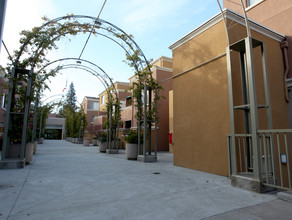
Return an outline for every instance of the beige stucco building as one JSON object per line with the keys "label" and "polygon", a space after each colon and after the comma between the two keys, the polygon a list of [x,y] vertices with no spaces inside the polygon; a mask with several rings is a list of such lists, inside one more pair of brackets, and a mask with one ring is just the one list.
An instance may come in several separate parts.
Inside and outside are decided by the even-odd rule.
{"label": "beige stucco building", "polygon": [[[286,58],[285,71],[284,75],[287,83],[287,107],[288,107],[290,128],[292,128],[292,71],[291,72],[292,66],[292,23],[290,22],[292,18],[292,1],[290,0],[244,0],[246,11],[248,18],[253,20],[263,25],[268,28],[284,35],[285,37],[281,46],[283,53],[286,53],[287,57]],[[243,13],[241,6],[234,1],[223,0],[223,4],[225,8],[229,8],[234,11],[240,14],[244,14]],[[290,102],[288,102],[289,98]]]}
{"label": "beige stucco building", "polygon": [[[173,134],[174,164],[180,166],[225,176],[229,175],[229,164],[227,144],[227,136],[231,131],[229,90],[227,68],[226,46],[228,46],[226,30],[221,14],[219,13],[180,39],[170,46],[173,54]],[[271,105],[273,120],[273,128],[288,128],[288,115],[285,97],[285,84],[282,79],[285,71],[283,56],[280,44],[284,39],[283,35],[255,22],[250,21],[252,37],[264,43],[266,47],[267,69],[268,73],[271,98]],[[228,34],[231,44],[244,39],[247,35],[243,16],[226,8],[223,15],[227,18]],[[233,98],[234,105],[240,105],[242,101],[240,58],[234,50],[231,55]],[[261,50],[256,47],[253,51],[258,104],[265,101],[261,62]],[[242,133],[244,126],[243,113],[239,111],[234,111],[236,133]],[[266,110],[259,110],[259,129],[267,129]],[[172,105],[170,107],[172,113]]]}

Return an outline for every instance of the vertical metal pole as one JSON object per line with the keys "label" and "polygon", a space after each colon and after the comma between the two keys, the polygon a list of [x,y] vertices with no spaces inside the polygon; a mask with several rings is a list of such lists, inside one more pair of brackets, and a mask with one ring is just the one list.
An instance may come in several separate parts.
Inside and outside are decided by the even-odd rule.
{"label": "vertical metal pole", "polygon": [[157,139],[158,135],[157,133],[158,131],[157,132],[158,122],[158,102],[157,104],[158,100],[157,101],[158,97],[158,90],[156,87],[155,92],[155,156],[157,156]]}
{"label": "vertical metal pole", "polygon": [[[148,127],[149,125],[148,130],[149,135],[148,148],[148,155],[151,155],[151,141],[152,137],[151,139],[152,133],[151,129],[152,125],[152,117],[151,117],[148,122]],[[148,106],[149,116],[150,114],[150,113],[152,109],[151,110],[152,106],[151,104],[152,100],[152,90],[150,87],[148,91],[149,92],[148,96],[149,95],[148,99],[149,101]]]}
{"label": "vertical metal pole", "polygon": [[38,89],[38,94],[37,94],[34,108],[33,119],[33,128],[32,137],[31,141],[33,142],[34,141],[34,137],[36,137],[37,123],[37,112],[39,101],[39,91]]}
{"label": "vertical metal pole", "polygon": [[[140,107],[138,107],[137,111],[138,111],[137,123],[138,137],[138,155],[140,155],[141,141],[141,111]],[[133,122],[133,118],[134,120],[133,114],[134,116],[134,111],[135,107],[134,106],[134,101],[132,104],[132,124]],[[140,104],[141,104],[141,92],[140,94],[137,98],[137,103],[140,103],[138,106],[141,106]]]}
{"label": "vertical metal pole", "polygon": [[1,159],[2,161],[6,159],[7,153],[9,151],[10,145],[10,138],[8,137],[8,133],[10,126],[11,116],[12,104],[14,85],[13,80],[15,77],[15,67],[13,67],[12,70],[10,77],[9,84],[8,101],[6,107],[5,125],[4,132],[3,145]]}
{"label": "vertical metal pole", "polygon": [[115,110],[117,114],[117,122],[116,135],[115,149],[119,149],[119,145],[118,148],[116,145],[119,144],[119,128],[120,112],[120,104],[118,98],[117,99],[117,105],[115,109]]}
{"label": "vertical metal pole", "polygon": [[140,115],[137,119],[138,134],[138,155],[140,155],[141,141],[141,120]]}
{"label": "vertical metal pole", "polygon": [[231,128],[230,147],[230,156],[231,172],[230,170],[231,175],[236,175],[237,173],[237,161],[235,137],[235,133],[234,116],[234,112],[233,93],[232,79],[231,64],[231,58],[229,45],[226,49],[227,68],[228,72],[228,80],[229,96],[229,100],[230,118]]}
{"label": "vertical metal pole", "polygon": [[146,116],[147,112],[147,87],[148,86],[144,85],[144,104],[143,102],[144,110],[144,125],[143,123],[144,127],[144,135],[143,139],[144,137],[143,144],[143,155],[146,156],[146,149],[147,133],[147,114]]}
{"label": "vertical metal pole", "polygon": [[22,140],[21,147],[20,158],[21,160],[25,158],[26,139],[27,130],[28,118],[29,113],[30,99],[31,92],[32,80],[33,70],[32,68],[29,72],[28,77],[27,88],[26,93],[26,97],[24,113],[23,123],[22,134]]}
{"label": "vertical metal pole", "polygon": [[82,116],[80,116],[80,122],[79,131],[78,140],[78,144],[81,144],[81,126],[82,120]]}
{"label": "vertical metal pole", "polygon": [[263,43],[261,44],[262,60],[263,76],[264,82],[265,96],[265,100],[267,107],[267,112],[268,128],[271,129],[273,128],[272,119],[271,102],[270,97],[269,82],[267,69],[266,52],[265,44]]}
{"label": "vertical metal pole", "polygon": [[2,39],[3,35],[4,25],[6,10],[7,0],[1,0],[0,3],[0,53],[1,51]]}
{"label": "vertical metal pole", "polygon": [[43,108],[41,114],[40,118],[40,122],[39,135],[39,140],[41,138],[42,128],[42,122],[43,118],[42,120],[43,114],[44,109]]}
{"label": "vertical metal pole", "polygon": [[243,0],[241,0],[242,9],[244,14],[246,26],[247,33],[247,37],[251,37],[251,33],[248,21],[247,14],[246,15],[245,7],[243,3]]}
{"label": "vertical metal pole", "polygon": [[288,179],[289,187],[291,190],[291,178],[290,169],[289,154],[287,140],[287,135],[288,134],[284,133],[285,147],[285,152],[287,156],[287,165]]}
{"label": "vertical metal pole", "polygon": [[249,88],[250,103],[251,133],[252,137],[253,155],[254,164],[253,168],[254,176],[255,179],[260,180],[261,178],[261,159],[259,146],[258,141],[259,141],[257,137],[258,137],[257,133],[258,129],[258,119],[257,100],[256,91],[255,76],[254,72],[253,53],[252,37],[247,37],[245,40],[246,52],[248,76]]}
{"label": "vertical metal pole", "polygon": [[[109,106],[109,130],[108,134],[109,136],[108,141],[109,139],[108,143],[109,147],[108,145],[108,149],[112,150],[111,149],[111,133],[112,125],[111,127],[112,123],[112,104]],[[112,103],[112,99],[111,94],[110,95],[110,99],[111,99],[110,103]]]}
{"label": "vertical metal pole", "polygon": [[[241,66],[241,72],[242,86],[243,104],[246,105],[248,104],[248,100],[247,83],[247,77],[245,65],[246,64],[245,59],[245,55],[242,51],[240,54]],[[245,109],[244,111],[245,129],[245,133],[248,134],[250,133],[250,126],[249,113],[250,109]],[[248,144],[247,146],[243,146],[246,148],[247,152],[248,155],[252,152],[249,151],[249,142],[246,143]],[[247,167],[251,166],[250,165],[250,163],[249,158],[247,161]],[[248,158],[250,157],[246,157]]]}
{"label": "vertical metal pole", "polygon": [[[263,77],[264,81],[265,97],[265,104],[267,107],[266,111],[267,115],[268,130],[269,129],[273,129],[272,116],[271,101],[270,96],[269,81],[267,68],[266,49],[265,45],[262,41],[261,46],[262,59]],[[275,150],[273,146],[274,146],[274,138],[272,134],[271,137],[271,154],[272,158],[275,158]],[[275,167],[276,166],[273,162],[272,166],[273,170],[276,170]],[[277,173],[273,172],[273,176],[275,179],[276,174]]]}

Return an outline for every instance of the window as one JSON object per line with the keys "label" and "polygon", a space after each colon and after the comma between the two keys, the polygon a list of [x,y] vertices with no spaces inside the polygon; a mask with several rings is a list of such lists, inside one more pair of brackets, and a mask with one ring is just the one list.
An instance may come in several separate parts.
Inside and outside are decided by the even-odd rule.
{"label": "window", "polygon": [[101,99],[101,105],[105,104],[104,103],[104,96],[102,96]]}
{"label": "window", "polygon": [[263,0],[247,0],[247,5],[248,7],[256,4],[262,1]]}
{"label": "window", "polygon": [[91,123],[94,123],[94,120],[95,116],[91,116]]}
{"label": "window", "polygon": [[126,98],[126,107],[133,105],[132,104],[132,98],[133,97],[129,96],[127,97]]}
{"label": "window", "polygon": [[90,102],[90,109],[94,110],[98,110],[98,103],[96,102]]}
{"label": "window", "polygon": [[127,129],[131,128],[131,120],[127,121],[125,121],[125,128]]}
{"label": "window", "polygon": [[2,108],[5,109],[6,109],[7,96],[4,92],[2,98]]}

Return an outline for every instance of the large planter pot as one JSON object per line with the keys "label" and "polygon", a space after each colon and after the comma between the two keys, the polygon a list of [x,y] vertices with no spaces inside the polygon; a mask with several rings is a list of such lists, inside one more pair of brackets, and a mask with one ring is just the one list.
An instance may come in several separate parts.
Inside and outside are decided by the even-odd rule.
{"label": "large planter pot", "polygon": [[34,141],[34,144],[33,153],[34,155],[37,151],[37,141]]}
{"label": "large planter pot", "polygon": [[135,144],[126,143],[126,159],[131,160],[137,160],[138,152],[138,146],[139,145]]}
{"label": "large planter pot", "polygon": [[98,141],[95,137],[93,140],[93,146],[97,146],[98,144],[97,143]]}
{"label": "large planter pot", "polygon": [[84,146],[89,146],[90,139],[88,138],[84,138],[83,143]]}
{"label": "large planter pot", "polygon": [[106,153],[107,145],[108,142],[100,142],[99,147],[100,152],[105,153]]}
{"label": "large planter pot", "polygon": [[25,162],[26,164],[30,164],[32,161],[33,151],[34,147],[34,143],[28,143],[26,144],[25,157]]}
{"label": "large planter pot", "polygon": [[77,144],[78,142],[78,138],[73,138],[73,143]]}
{"label": "large planter pot", "polygon": [[114,149],[119,149],[120,147],[120,140],[114,140],[116,141],[112,141],[111,144],[111,148]]}

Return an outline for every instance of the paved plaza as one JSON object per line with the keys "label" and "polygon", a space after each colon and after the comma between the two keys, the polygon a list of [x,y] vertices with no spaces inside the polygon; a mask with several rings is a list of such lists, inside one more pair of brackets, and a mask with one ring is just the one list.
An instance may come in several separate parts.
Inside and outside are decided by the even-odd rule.
{"label": "paved plaza", "polygon": [[291,219],[292,213],[292,204],[278,199],[276,193],[259,194],[232,187],[228,178],[174,166],[172,162],[172,155],[166,152],[158,153],[158,163],[145,163],[126,160],[123,149],[118,155],[100,153],[97,147],[86,147],[64,141],[53,141],[45,140],[44,144],[38,146],[38,152],[34,156],[32,164],[27,166],[23,169],[7,170],[0,170],[0,219],[18,220],[65,219],[130,219],[209,219]]}

